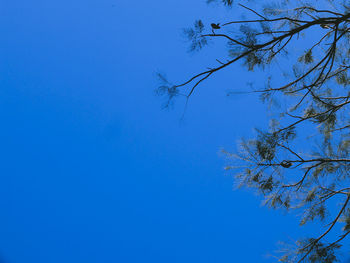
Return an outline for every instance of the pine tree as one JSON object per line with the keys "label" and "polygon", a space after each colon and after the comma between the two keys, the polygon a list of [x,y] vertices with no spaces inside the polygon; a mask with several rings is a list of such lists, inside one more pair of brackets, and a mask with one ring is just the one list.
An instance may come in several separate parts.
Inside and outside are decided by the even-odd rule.
{"label": "pine tree", "polygon": [[[242,62],[248,71],[261,70],[271,75],[263,88],[252,88],[249,92],[258,93],[265,104],[281,100],[286,101],[286,107],[273,107],[273,117],[267,130],[257,130],[254,138],[243,139],[235,153],[225,152],[232,162],[226,169],[232,172],[240,186],[253,188],[263,195],[267,205],[277,209],[298,210],[302,215],[300,219],[301,225],[314,220],[327,222],[326,227],[312,237],[300,240],[290,246],[280,258],[280,262],[337,262],[337,252],[350,232],[350,79],[348,71],[350,67],[350,1],[331,0],[303,2],[299,1],[286,1],[267,5],[257,4],[259,8],[252,8],[245,4],[238,4],[228,0],[217,1],[229,7],[239,5],[249,18],[244,20],[205,22],[197,20],[192,28],[185,29],[184,33],[190,42],[190,49],[194,52],[205,47],[209,42],[218,39],[227,39],[228,54],[226,58],[215,61],[216,65],[194,75],[186,81],[172,85],[167,79],[160,75],[162,83],[158,90],[159,94],[167,96],[166,106],[170,105],[174,99],[181,96],[188,100],[202,82],[236,62]],[[342,224],[342,229],[337,239],[331,240],[328,234],[332,231],[337,231],[335,226]],[[270,69],[277,63],[282,61],[282,73]],[[296,46],[305,47],[301,53],[296,53]],[[280,78],[273,75],[283,76],[283,84],[279,85]],[[339,207],[334,205],[335,201],[339,203]],[[208,4],[216,0],[207,0]]]}

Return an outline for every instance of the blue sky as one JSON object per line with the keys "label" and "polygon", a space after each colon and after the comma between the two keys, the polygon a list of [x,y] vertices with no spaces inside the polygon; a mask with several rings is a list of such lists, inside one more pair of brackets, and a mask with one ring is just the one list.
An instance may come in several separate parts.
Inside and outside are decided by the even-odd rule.
{"label": "blue sky", "polygon": [[223,54],[224,50],[217,50],[213,45],[199,54],[188,54],[186,44],[181,35],[181,29],[190,25],[195,19],[203,18],[207,23],[230,16],[236,9],[228,11],[216,6],[207,6],[203,0],[157,1],[85,0],[68,1],[22,0],[0,1],[0,81],[1,157],[0,210],[0,262],[8,263],[145,262],[276,262],[266,254],[276,249],[277,240],[290,240],[300,231],[294,217],[262,207],[257,196],[245,190],[233,191],[233,179],[224,172],[225,159],[218,153],[222,147],[231,150],[241,136],[252,134],[252,127],[265,127],[267,119],[265,109],[254,96],[226,97],[226,91],[245,88],[254,75],[248,74],[238,64],[208,80],[191,98],[184,121],[180,122],[184,104],[179,100],[173,110],[161,110],[161,99],[153,95],[156,84],[155,72],[162,70],[173,80],[183,80],[216,60],[213,51]]}

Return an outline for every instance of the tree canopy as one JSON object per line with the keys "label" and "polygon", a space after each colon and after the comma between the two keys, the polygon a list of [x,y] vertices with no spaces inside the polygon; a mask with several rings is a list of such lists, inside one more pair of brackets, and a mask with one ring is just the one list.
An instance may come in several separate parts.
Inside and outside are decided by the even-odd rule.
{"label": "tree canopy", "polygon": [[[248,71],[264,71],[268,75],[266,83],[263,87],[248,87],[246,92],[258,93],[263,102],[272,105],[271,110],[273,114],[267,130],[256,130],[256,136],[252,138],[244,138],[238,146],[236,152],[225,152],[232,162],[226,169],[234,174],[240,186],[256,189],[265,199],[267,205],[277,209],[294,210],[301,212],[300,224],[303,225],[310,221],[326,222],[320,232],[308,238],[304,238],[287,247],[279,260],[283,262],[337,262],[337,252],[350,232],[350,79],[348,71],[350,67],[350,1],[333,0],[313,1],[284,1],[254,4],[254,8],[248,4],[225,0],[219,1],[207,0],[208,3],[219,2],[228,7],[238,5],[245,14],[245,19],[235,18],[229,21],[195,21],[193,27],[183,30],[189,41],[191,51],[198,51],[219,39],[227,40],[227,57],[217,59],[210,68],[194,74],[187,80],[174,84],[159,74],[162,83],[158,89],[158,93],[166,97],[166,106],[170,105],[177,97],[184,97],[187,101],[204,81],[236,62],[241,62]],[[331,240],[329,232],[338,231],[337,238]]]}

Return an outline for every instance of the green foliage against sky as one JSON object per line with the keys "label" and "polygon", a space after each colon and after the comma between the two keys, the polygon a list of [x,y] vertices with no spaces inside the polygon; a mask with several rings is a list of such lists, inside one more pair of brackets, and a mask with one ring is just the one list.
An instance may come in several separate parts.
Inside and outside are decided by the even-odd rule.
{"label": "green foliage against sky", "polygon": [[[234,63],[240,63],[250,71],[264,71],[268,76],[267,85],[263,88],[252,87],[248,92],[259,94],[263,102],[279,106],[272,107],[270,126],[265,130],[256,130],[255,138],[243,138],[235,153],[225,152],[230,159],[231,165],[226,168],[234,174],[238,185],[256,189],[265,199],[268,206],[289,211],[296,210],[300,212],[300,224],[303,225],[311,221],[322,222],[325,227],[313,236],[299,240],[287,248],[279,259],[284,262],[337,262],[337,252],[350,232],[350,85],[349,69],[350,65],[350,1],[286,1],[266,4],[254,2],[254,8],[250,6],[251,1],[244,3],[208,0],[208,3],[217,2],[231,7],[237,5],[245,14],[245,20],[233,15],[233,19],[229,21],[195,21],[193,27],[184,30],[184,34],[188,38],[191,52],[201,50],[211,41],[222,39],[227,40],[227,57],[217,59],[210,68],[194,75],[183,83],[173,84],[162,78],[161,94],[168,95],[167,106],[176,97],[181,96],[188,100],[192,95],[194,90],[199,88],[202,82]],[[330,239],[328,234],[335,229],[335,225],[342,225],[342,230],[336,239]],[[333,206],[336,201],[339,205]]]}

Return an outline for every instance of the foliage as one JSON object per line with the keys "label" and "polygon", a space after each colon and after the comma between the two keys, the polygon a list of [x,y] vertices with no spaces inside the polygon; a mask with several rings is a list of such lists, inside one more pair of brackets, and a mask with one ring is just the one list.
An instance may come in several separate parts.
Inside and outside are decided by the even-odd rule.
{"label": "foliage", "polygon": [[[265,197],[266,204],[276,209],[297,210],[301,212],[300,224],[303,225],[310,221],[324,221],[328,223],[323,231],[314,237],[298,240],[293,248],[287,249],[279,260],[283,262],[337,262],[337,251],[350,232],[350,120],[349,116],[350,92],[350,2],[339,0],[325,0],[305,3],[298,1],[293,2],[287,1],[265,5],[258,9],[254,9],[242,4],[237,4],[247,12],[248,19],[227,21],[215,24],[205,23],[200,20],[196,21],[194,27],[184,31],[190,42],[190,50],[197,51],[205,47],[210,39],[227,39],[228,54],[226,59],[216,59],[218,64],[193,76],[183,83],[162,85],[160,91],[167,94],[168,103],[180,93],[188,99],[201,83],[219,71],[239,61],[250,71],[262,70],[274,74],[278,77],[270,79],[265,87],[250,91],[260,94],[263,102],[268,103],[274,99],[287,101],[286,107],[273,108],[274,117],[269,128],[264,131],[256,130],[256,136],[251,139],[243,139],[235,153],[226,153],[234,164],[225,169],[233,171],[240,186],[254,188]],[[329,240],[329,234],[339,224],[344,225],[337,240]],[[278,62],[283,65],[282,74],[270,69]],[[228,6],[236,5],[231,1],[216,1]],[[279,84],[281,74],[285,83]],[[339,202],[339,207],[334,206],[334,202]],[[207,0],[208,4],[216,0]],[[163,82],[168,83],[164,78]]]}

